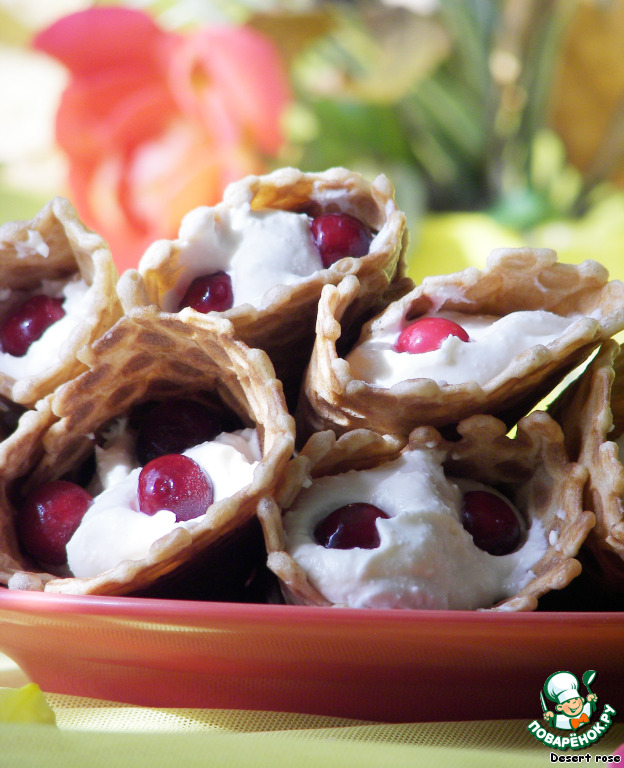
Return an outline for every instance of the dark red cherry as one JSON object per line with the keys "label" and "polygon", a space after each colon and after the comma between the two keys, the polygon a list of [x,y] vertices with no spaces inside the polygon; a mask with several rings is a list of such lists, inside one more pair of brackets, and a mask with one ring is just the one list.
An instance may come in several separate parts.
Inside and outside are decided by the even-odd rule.
{"label": "dark red cherry", "polygon": [[181,453],[191,447],[213,439],[224,430],[224,422],[209,408],[200,402],[189,399],[179,399],[163,402],[152,407],[144,414],[137,434],[136,451],[139,464],[144,465],[155,458],[166,454]]}
{"label": "dark red cherry", "polygon": [[42,294],[31,296],[6,317],[0,327],[0,344],[2,351],[16,357],[24,356],[33,342],[39,339],[48,328],[64,316],[63,299],[55,298]]}
{"label": "dark red cherry", "polygon": [[28,495],[22,508],[18,521],[18,529],[19,537],[24,548],[32,557],[44,563],[56,565],[61,565],[67,562],[66,546],[93,500],[92,496],[77,484],[63,480],[55,480],[43,484]]}
{"label": "dark red cherry", "polygon": [[519,545],[522,534],[522,527],[519,518],[508,502],[497,495],[486,491],[477,490],[464,493],[461,517],[463,526],[472,536],[476,546],[492,555],[505,555],[514,551]]}
{"label": "dark red cherry", "polygon": [[407,352],[413,354],[422,353],[438,349],[446,338],[452,335],[456,336],[465,342],[469,342],[469,337],[465,330],[458,324],[448,319],[437,317],[423,317],[405,327],[399,335],[394,347],[397,352]]}
{"label": "dark red cherry", "polygon": [[378,518],[388,518],[387,514],[377,507],[369,503],[355,502],[338,508],[317,524],[314,530],[314,538],[317,543],[326,548],[349,549],[356,548],[373,549],[379,546],[380,540],[376,524]]}
{"label": "dark red cherry", "polygon": [[372,238],[372,234],[366,225],[355,217],[345,213],[327,213],[315,217],[311,224],[312,235],[320,253],[323,265],[326,269],[339,259],[346,257],[362,257],[368,253]]}
{"label": "dark red cherry", "polygon": [[198,463],[189,457],[179,454],[170,454],[156,458],[148,463],[140,472],[138,484],[138,498],[140,511],[150,516],[161,510],[169,510],[175,514],[177,522],[190,520],[204,514],[213,501],[213,488],[211,480]]}
{"label": "dark red cherry", "polygon": [[225,311],[233,307],[233,293],[231,279],[227,273],[220,271],[215,273],[198,277],[192,281],[180,303],[178,310],[189,307],[201,313],[207,313],[211,311]]}

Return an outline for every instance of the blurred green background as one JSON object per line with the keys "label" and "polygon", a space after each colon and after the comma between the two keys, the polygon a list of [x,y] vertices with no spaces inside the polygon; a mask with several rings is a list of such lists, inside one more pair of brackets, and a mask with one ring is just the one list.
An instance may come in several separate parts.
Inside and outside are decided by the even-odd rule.
{"label": "blurred green background", "polygon": [[[321,170],[338,164],[372,177],[383,171],[393,182],[398,203],[407,213],[410,232],[409,273],[417,282],[426,275],[455,271],[468,265],[483,266],[491,248],[526,244],[558,250],[560,260],[577,263],[590,257],[606,265],[613,278],[624,278],[624,83],[624,0],[406,0],[349,2],[176,0],[134,1],[124,5],[147,12],[164,28],[182,33],[210,24],[246,24],[270,36],[281,53],[295,97],[283,117],[287,139],[279,155],[267,161],[267,168],[290,164],[305,170]],[[0,221],[32,217],[52,195],[68,193],[66,160],[55,142],[54,119],[67,74],[61,65],[30,48],[32,35],[65,14],[94,5],[111,5],[67,0],[0,0]]]}

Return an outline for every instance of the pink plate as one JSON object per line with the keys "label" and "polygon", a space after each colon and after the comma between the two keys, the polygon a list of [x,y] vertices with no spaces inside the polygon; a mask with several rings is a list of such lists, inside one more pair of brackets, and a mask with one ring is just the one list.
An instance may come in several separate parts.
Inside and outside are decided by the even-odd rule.
{"label": "pink plate", "polygon": [[573,612],[499,613],[452,611],[382,611],[208,602],[128,597],[73,596],[0,590],[0,595],[0,649],[13,658],[45,691],[162,707],[238,708],[313,713],[380,721],[429,721],[474,719],[541,718],[539,692],[547,677],[555,671],[569,670],[579,678],[590,668],[599,673],[592,688],[601,701],[624,713],[624,612]]}

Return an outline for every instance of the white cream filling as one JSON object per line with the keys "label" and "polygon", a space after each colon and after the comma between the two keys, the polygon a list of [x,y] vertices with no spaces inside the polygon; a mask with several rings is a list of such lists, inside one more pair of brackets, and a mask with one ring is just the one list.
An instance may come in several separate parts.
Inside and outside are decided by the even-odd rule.
{"label": "white cream filling", "polygon": [[385,388],[409,379],[428,378],[442,384],[460,384],[471,380],[483,385],[501,373],[516,356],[536,345],[547,345],[563,334],[578,318],[564,317],[544,310],[512,312],[499,318],[485,315],[471,315],[455,312],[440,312],[427,315],[450,319],[462,326],[469,336],[469,341],[465,342],[455,336],[449,336],[437,350],[415,354],[395,351],[394,345],[401,331],[409,323],[394,319],[386,325],[378,325],[369,338],[355,346],[346,358],[354,378]]}
{"label": "white cream filling", "polygon": [[[297,284],[324,267],[310,231],[310,216],[279,210],[254,211],[247,202],[236,207],[201,207],[190,212],[184,218],[179,232],[178,277],[175,287],[161,299],[164,311],[177,312],[181,300],[189,285],[195,278],[223,270],[231,277],[234,306],[249,304],[261,310],[272,302],[271,293],[275,287]],[[149,262],[149,249],[142,260]]]}
{"label": "white cream filling", "polygon": [[67,342],[75,328],[85,322],[92,312],[92,299],[89,293],[89,287],[81,277],[68,280],[44,280],[36,292],[24,293],[12,292],[1,297],[5,300],[0,302],[0,317],[4,317],[7,312],[16,307],[32,295],[42,293],[55,298],[63,298],[64,316],[49,327],[40,338],[32,343],[23,357],[15,357],[0,350],[0,372],[15,379],[41,374],[59,363],[60,355],[63,345]]}
{"label": "white cream filling", "polygon": [[[141,467],[135,467],[133,451],[134,439],[122,420],[109,436],[109,444],[96,450],[97,474],[96,488],[99,492],[67,545],[68,566],[75,577],[95,576],[115,567],[124,560],[137,560],[145,558],[154,542],[177,527],[193,528],[203,519],[203,515],[190,521],[176,522],[174,513],[168,510],[161,510],[150,516],[139,511],[137,489]],[[213,484],[215,502],[228,498],[252,482],[254,470],[261,458],[256,429],[245,429],[230,433],[222,433],[213,440],[190,448],[183,453],[198,462],[208,474]]]}
{"label": "white cream filling", "polygon": [[[400,458],[376,468],[320,478],[300,493],[294,505],[285,515],[286,549],[303,568],[312,584],[332,603],[358,608],[475,609],[489,606],[499,600],[515,594],[535,576],[531,569],[547,550],[547,542],[541,522],[534,520],[521,547],[508,555],[494,556],[476,547],[470,534],[463,528],[460,516],[462,491],[484,485],[445,477],[440,452],[416,450],[403,453]],[[353,502],[371,503],[383,510],[390,518],[376,520],[381,544],[375,549],[328,549],[314,542],[313,532],[316,525],[335,509]]]}

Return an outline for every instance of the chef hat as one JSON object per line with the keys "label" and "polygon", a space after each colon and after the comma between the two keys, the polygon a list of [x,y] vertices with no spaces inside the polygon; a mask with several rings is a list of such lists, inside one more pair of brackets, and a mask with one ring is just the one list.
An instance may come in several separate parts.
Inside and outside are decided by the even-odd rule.
{"label": "chef hat", "polygon": [[577,678],[572,674],[568,672],[557,672],[550,676],[547,680],[544,687],[546,694],[551,701],[561,704],[569,700],[579,696],[579,684]]}

